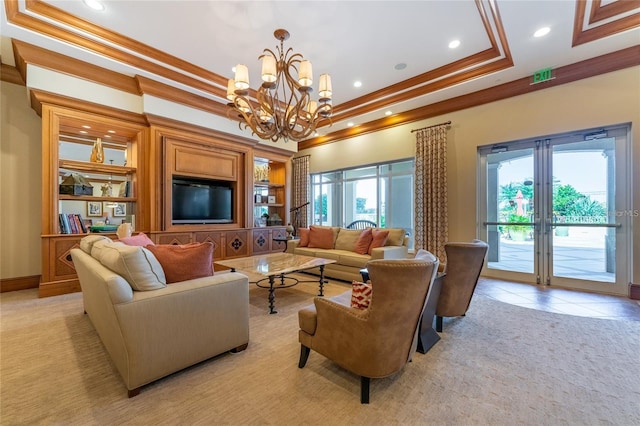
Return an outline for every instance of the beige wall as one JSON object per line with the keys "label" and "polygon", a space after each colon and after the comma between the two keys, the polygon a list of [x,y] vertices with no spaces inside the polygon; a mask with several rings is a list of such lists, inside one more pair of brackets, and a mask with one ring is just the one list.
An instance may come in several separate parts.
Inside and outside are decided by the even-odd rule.
{"label": "beige wall", "polygon": [[[632,123],[633,155],[633,189],[634,209],[640,212],[640,104],[640,66],[619,71],[445,115],[303,151],[299,155],[310,154],[310,168],[312,172],[326,171],[363,164],[369,164],[413,156],[415,136],[410,130],[451,120],[453,124],[448,134],[449,236],[451,240],[468,240],[476,236],[476,200],[477,146],[567,132],[621,123]],[[640,217],[634,217],[633,265],[640,265]],[[633,271],[634,283],[640,283],[640,266]]]}
{"label": "beige wall", "polygon": [[0,279],[39,275],[41,270],[40,227],[41,219],[41,120],[29,104],[27,91],[24,86],[1,82],[0,87],[1,102],[0,113]]}
{"label": "beige wall", "polygon": [[[300,152],[300,154],[311,154],[311,172],[323,171],[412,157],[415,139],[409,130],[450,120],[452,125],[449,135],[449,209],[450,239],[465,240],[475,237],[475,206],[477,146],[621,123],[632,122],[633,140],[633,189],[634,209],[640,210],[640,117],[640,66],[473,108]],[[41,212],[40,119],[29,106],[27,92],[24,87],[2,82],[0,87],[2,96],[1,124],[0,195],[0,279],[40,274],[40,216]],[[634,264],[640,265],[640,217],[634,219]],[[634,283],[640,283],[640,268],[634,268]]]}

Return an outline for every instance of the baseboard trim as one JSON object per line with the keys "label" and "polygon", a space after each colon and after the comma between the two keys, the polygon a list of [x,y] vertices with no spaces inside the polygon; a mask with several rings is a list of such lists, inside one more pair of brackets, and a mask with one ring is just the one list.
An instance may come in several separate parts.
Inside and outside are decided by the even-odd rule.
{"label": "baseboard trim", "polygon": [[630,284],[629,297],[631,299],[636,300],[640,300],[640,284]]}
{"label": "baseboard trim", "polygon": [[0,279],[0,293],[29,289],[38,288],[39,286],[41,275],[35,275],[33,276],[20,277],[4,279]]}
{"label": "baseboard trim", "polygon": [[46,283],[39,285],[39,292],[38,296],[41,298],[54,296],[71,293],[82,291],[78,279],[73,279],[71,280],[59,281]]}

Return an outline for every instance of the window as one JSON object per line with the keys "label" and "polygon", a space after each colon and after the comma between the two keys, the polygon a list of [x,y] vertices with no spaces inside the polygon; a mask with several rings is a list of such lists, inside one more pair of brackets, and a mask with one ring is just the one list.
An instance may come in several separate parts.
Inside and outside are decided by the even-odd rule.
{"label": "window", "polygon": [[317,225],[336,226],[346,226],[356,220],[367,220],[377,223],[379,227],[393,228],[403,228],[412,236],[413,229],[414,159],[403,161],[315,174],[311,174],[312,190],[312,223]]}

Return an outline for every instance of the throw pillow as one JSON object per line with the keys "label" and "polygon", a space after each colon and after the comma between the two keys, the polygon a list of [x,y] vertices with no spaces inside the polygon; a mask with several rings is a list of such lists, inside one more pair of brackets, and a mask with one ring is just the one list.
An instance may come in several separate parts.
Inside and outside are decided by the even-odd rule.
{"label": "throw pillow", "polygon": [[355,281],[352,282],[351,305],[352,308],[363,309],[367,309],[370,305],[372,294],[372,286],[370,283],[366,283]]}
{"label": "throw pillow", "polygon": [[106,243],[98,242],[93,246],[92,253],[92,257],[96,258],[104,266],[122,276],[129,284],[133,290],[140,291],[145,291],[154,290],[166,287],[166,278],[162,266],[153,254],[149,251],[142,247],[134,246],[128,246],[124,244],[116,242],[108,242]]}
{"label": "throw pillow", "polygon": [[403,245],[406,233],[405,229],[401,228],[385,228],[385,230],[389,232],[388,238],[385,244],[387,246],[401,246]]}
{"label": "throw pillow", "polygon": [[299,247],[307,247],[309,243],[309,232],[310,232],[309,228],[299,228],[298,231],[299,239],[300,237]]}
{"label": "throw pillow", "polygon": [[311,225],[309,233],[309,242],[308,247],[312,248],[333,249],[334,247],[334,234],[332,228],[312,226]]}
{"label": "throw pillow", "polygon": [[368,250],[373,238],[372,229],[368,228],[363,230],[360,235],[356,243],[353,252],[364,255],[368,253]]}
{"label": "throw pillow", "polygon": [[145,248],[152,252],[156,257],[164,270],[166,278],[167,284],[179,282],[213,275],[213,244],[210,242],[194,243],[183,245],[147,245]]}
{"label": "throw pillow", "polygon": [[372,233],[373,238],[370,245],[368,249],[368,254],[371,255],[373,248],[384,247],[388,237],[390,231],[382,231],[374,229],[373,228]]}
{"label": "throw pillow", "polygon": [[153,241],[144,233],[139,233],[138,235],[134,236],[120,238],[118,241],[131,246],[140,246],[144,247],[148,245],[155,245]]}
{"label": "throw pillow", "polygon": [[337,237],[335,241],[335,249],[339,250],[343,250],[353,252],[357,241],[362,232],[361,230],[355,230],[340,228]]}

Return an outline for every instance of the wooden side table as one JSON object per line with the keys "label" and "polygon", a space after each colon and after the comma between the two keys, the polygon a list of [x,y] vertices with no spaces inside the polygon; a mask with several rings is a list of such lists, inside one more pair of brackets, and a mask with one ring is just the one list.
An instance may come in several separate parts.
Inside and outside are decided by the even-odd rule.
{"label": "wooden side table", "polygon": [[272,240],[275,242],[283,242],[285,243],[283,252],[286,252],[287,248],[287,246],[286,242],[290,240],[296,240],[300,238],[293,237],[295,238],[278,237],[274,237]]}

